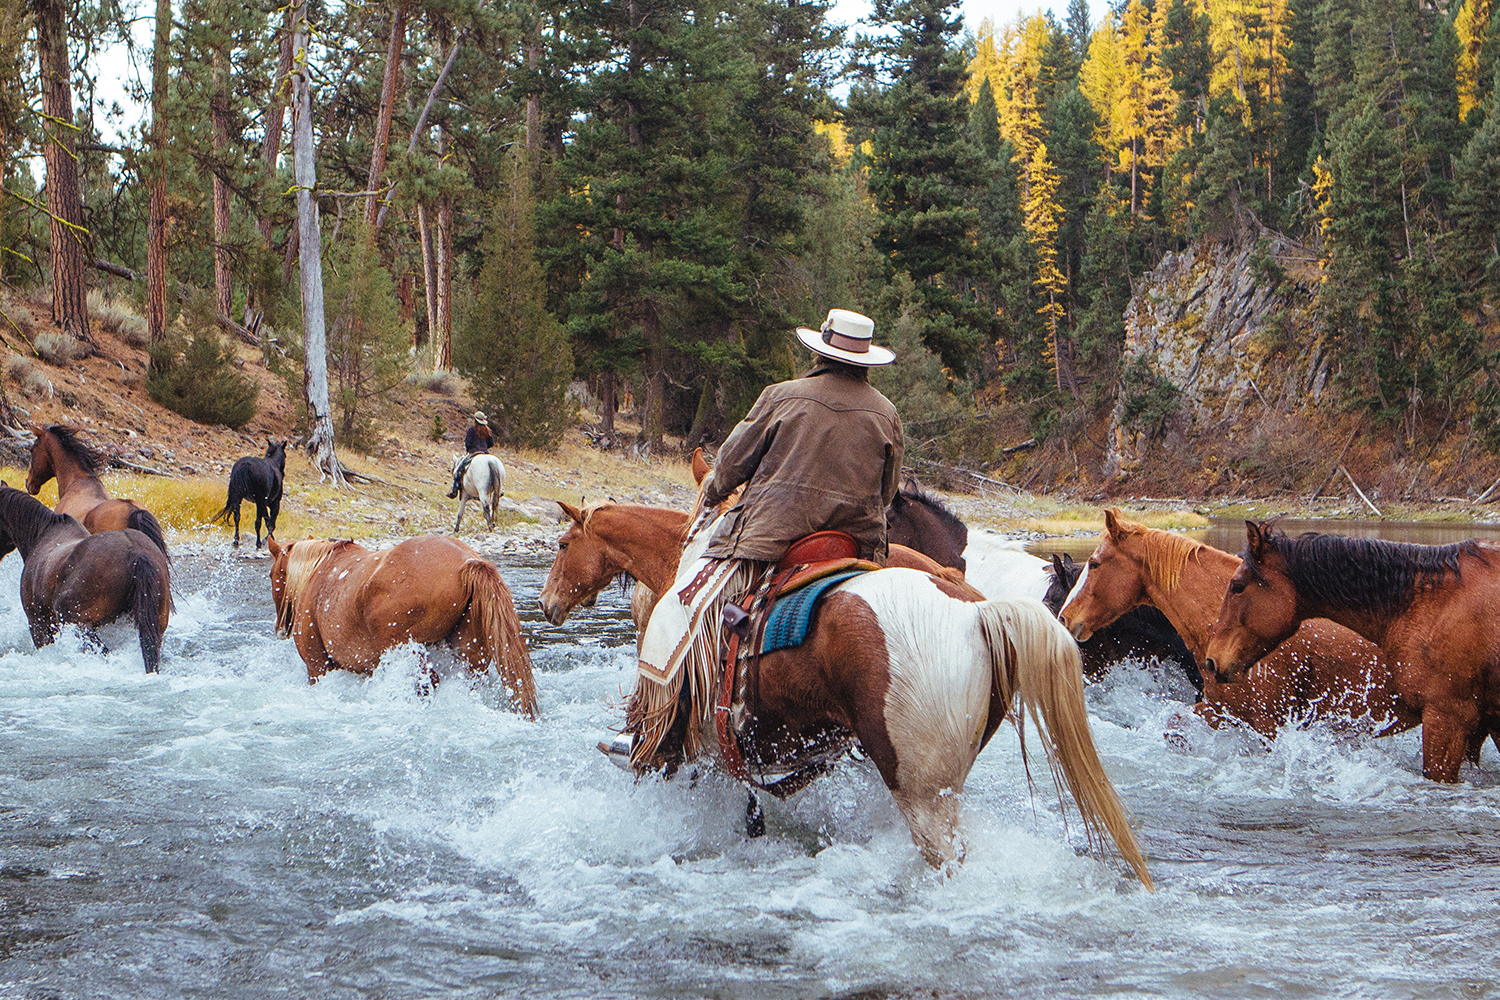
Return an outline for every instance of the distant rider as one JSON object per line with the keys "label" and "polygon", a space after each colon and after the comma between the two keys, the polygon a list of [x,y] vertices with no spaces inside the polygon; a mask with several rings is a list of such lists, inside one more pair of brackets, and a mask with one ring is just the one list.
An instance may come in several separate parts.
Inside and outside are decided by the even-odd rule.
{"label": "distant rider", "polygon": [[449,499],[458,497],[463,476],[475,454],[487,453],[494,444],[494,438],[485,414],[481,411],[476,411],[473,415],[473,423],[467,430],[465,436],[465,456],[455,469],[452,487],[448,495]]}
{"label": "distant rider", "polygon": [[701,487],[705,509],[718,505],[744,484],[740,502],[722,517],[702,558],[683,565],[671,590],[657,605],[641,642],[639,673],[630,726],[638,735],[632,757],[639,763],[650,759],[671,725],[683,676],[706,677],[716,673],[722,606],[747,591],[765,566],[778,562],[794,541],[820,530],[840,530],[854,537],[861,557],[884,563],[887,550],[886,508],[896,495],[904,448],[901,423],[894,405],[868,382],[869,367],[893,362],[893,352],[873,344],[874,321],[858,313],[834,308],[819,331],[799,328],[796,336],[819,357],[816,366],[802,377],[768,386],[719,450],[716,466]]}

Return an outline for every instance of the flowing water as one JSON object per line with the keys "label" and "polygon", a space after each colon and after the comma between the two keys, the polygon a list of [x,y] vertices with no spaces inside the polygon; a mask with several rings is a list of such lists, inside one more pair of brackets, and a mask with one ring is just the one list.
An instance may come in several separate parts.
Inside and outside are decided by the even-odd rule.
{"label": "flowing water", "polygon": [[1096,740],[1148,851],[1159,892],[1147,893],[1114,862],[1088,856],[1076,821],[1067,824],[1043,770],[1031,796],[1013,729],[1007,725],[980,757],[964,796],[967,863],[947,878],[921,864],[887,792],[869,764],[850,762],[786,803],[767,803],[767,836],[743,836],[744,795],[720,775],[635,783],[595,751],[631,682],[632,638],[624,595],[614,589],[556,629],[532,612],[546,566],[542,559],[501,559],[533,648],[543,718],[531,724],[502,709],[495,686],[450,677],[431,698],[417,695],[415,652],[395,651],[371,680],[336,674],[310,688],[290,642],[274,639],[264,562],[215,553],[180,556],[174,567],[176,602],[161,675],[146,676],[131,634],[107,636],[115,652],[89,653],[75,635],[35,652],[16,601],[19,558],[0,564],[0,997],[814,997],[1303,996],[1476,997],[1500,995],[1500,762],[1492,747],[1456,788],[1422,781],[1416,734],[1380,740],[1321,729],[1288,733],[1272,746],[1245,732],[1173,727],[1188,692],[1184,681],[1138,664],[1121,664],[1089,694]]}

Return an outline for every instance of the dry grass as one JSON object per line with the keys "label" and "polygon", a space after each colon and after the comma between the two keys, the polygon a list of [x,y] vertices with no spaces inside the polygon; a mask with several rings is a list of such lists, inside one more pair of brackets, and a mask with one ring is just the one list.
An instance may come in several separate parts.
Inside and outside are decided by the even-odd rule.
{"label": "dry grass", "polygon": [[69,364],[85,356],[88,352],[82,342],[69,333],[49,331],[36,335],[34,346],[39,356],[49,363],[55,365]]}
{"label": "dry grass", "polygon": [[149,326],[128,301],[116,298],[107,298],[100,289],[89,290],[87,301],[89,314],[98,321],[102,329],[117,336],[133,347],[145,347],[149,342]]}

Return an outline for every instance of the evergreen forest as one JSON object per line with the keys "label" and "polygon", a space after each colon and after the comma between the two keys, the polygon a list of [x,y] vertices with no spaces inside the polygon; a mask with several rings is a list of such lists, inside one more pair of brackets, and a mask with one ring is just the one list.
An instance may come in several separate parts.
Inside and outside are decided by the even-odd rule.
{"label": "evergreen forest", "polygon": [[[1458,428],[1500,451],[1500,293],[1500,0],[1132,0],[1099,10],[1082,0],[1005,24],[965,24],[956,5],[935,0],[876,0],[868,21],[842,26],[820,0],[396,0],[388,2],[165,0],[136,12],[113,0],[0,0],[0,277],[9,288],[49,288],[53,320],[88,349],[87,289],[106,281],[138,304],[153,344],[171,344],[186,320],[259,346],[309,391],[310,413],[355,447],[391,385],[459,371],[505,440],[542,447],[555,441],[571,418],[566,386],[583,379],[599,412],[595,440],[619,441],[615,413],[631,413],[647,446],[718,442],[766,384],[807,367],[789,332],[837,306],[868,312],[902,360],[877,381],[903,411],[913,456],[988,464],[1022,440],[1067,440],[1122,404],[1130,417],[1170,412],[1178,388],[1123,351],[1126,307],[1147,270],[1199,241],[1281,241],[1313,268],[1307,328],[1292,335],[1327,352],[1339,412],[1412,440]],[[101,97],[100,54],[125,52],[141,70],[129,110]],[[154,14],[149,51],[130,20]],[[1255,266],[1275,282],[1283,265],[1262,254]],[[151,364],[169,370],[182,353],[164,348]],[[327,404],[313,392],[326,362]]]}

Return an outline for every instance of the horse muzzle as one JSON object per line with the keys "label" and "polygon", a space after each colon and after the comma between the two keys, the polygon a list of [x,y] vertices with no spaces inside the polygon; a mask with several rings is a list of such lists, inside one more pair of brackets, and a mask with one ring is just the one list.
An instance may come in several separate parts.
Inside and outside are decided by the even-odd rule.
{"label": "horse muzzle", "polygon": [[1064,618],[1060,619],[1069,632],[1077,642],[1082,643],[1088,641],[1092,636],[1093,630],[1088,628],[1084,619],[1078,619],[1071,622]]}

